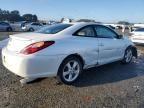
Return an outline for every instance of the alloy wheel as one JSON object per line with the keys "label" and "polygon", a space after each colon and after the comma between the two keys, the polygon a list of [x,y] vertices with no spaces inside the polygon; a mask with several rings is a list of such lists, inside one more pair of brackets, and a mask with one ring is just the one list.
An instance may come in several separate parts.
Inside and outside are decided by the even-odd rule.
{"label": "alloy wheel", "polygon": [[71,82],[75,80],[79,75],[80,71],[80,67],[79,63],[75,60],[72,60],[70,61],[64,66],[63,71],[63,75],[62,73],[64,80],[66,80],[67,82]]}

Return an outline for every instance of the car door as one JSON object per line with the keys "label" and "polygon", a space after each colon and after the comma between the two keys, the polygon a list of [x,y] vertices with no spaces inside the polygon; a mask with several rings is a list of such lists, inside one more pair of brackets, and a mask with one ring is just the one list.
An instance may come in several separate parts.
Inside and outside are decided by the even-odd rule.
{"label": "car door", "polygon": [[31,28],[35,30],[37,29],[37,24],[36,23],[32,23],[30,27]]}
{"label": "car door", "polygon": [[0,31],[5,31],[6,30],[6,26],[4,22],[1,22],[0,25]]}
{"label": "car door", "polygon": [[99,64],[104,64],[118,60],[122,59],[124,55],[125,45],[124,40],[123,42],[123,38],[118,38],[120,37],[116,32],[109,28],[105,26],[100,25],[96,25],[98,26],[95,26],[95,29],[99,43],[99,58],[98,60]]}
{"label": "car door", "polygon": [[79,51],[80,55],[82,55],[83,58],[87,67],[86,68],[94,66],[92,65],[97,65],[98,61],[98,48],[99,50],[98,45],[98,38],[97,40],[96,35],[93,25],[88,25],[90,26],[86,26],[82,28],[75,33],[74,34],[76,43],[78,43],[75,45],[78,45],[80,49]]}
{"label": "car door", "polygon": [[42,28],[42,24],[38,23],[37,26],[38,24],[38,28],[36,29],[38,29]]}
{"label": "car door", "polygon": [[7,31],[7,28],[11,26],[7,23],[5,22],[0,23],[2,24],[2,31]]}
{"label": "car door", "polygon": [[32,24],[35,31],[36,30],[37,30],[41,28],[41,25],[38,23],[34,23]]}

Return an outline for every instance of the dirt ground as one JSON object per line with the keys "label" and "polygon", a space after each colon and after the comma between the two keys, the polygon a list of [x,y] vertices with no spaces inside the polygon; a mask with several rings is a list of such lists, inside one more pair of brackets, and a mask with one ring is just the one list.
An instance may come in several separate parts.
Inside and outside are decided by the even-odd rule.
{"label": "dirt ground", "polygon": [[0,40],[3,40],[9,37],[9,35],[20,33],[23,33],[21,32],[0,32]]}
{"label": "dirt ground", "polygon": [[132,64],[124,65],[119,62],[117,62],[102,66],[86,70],[82,74],[78,82],[72,86],[68,86],[63,84],[59,84],[55,78],[50,78],[40,79],[36,81],[26,85],[22,86],[19,81],[21,78],[13,74],[7,70],[3,67],[0,58],[0,108],[144,108],[144,46],[137,46],[139,55],[138,60],[133,60]]}

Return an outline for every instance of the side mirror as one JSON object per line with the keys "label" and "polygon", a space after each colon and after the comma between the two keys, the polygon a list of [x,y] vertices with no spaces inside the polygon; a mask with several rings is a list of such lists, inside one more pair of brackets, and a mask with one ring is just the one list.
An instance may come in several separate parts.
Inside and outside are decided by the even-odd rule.
{"label": "side mirror", "polygon": [[123,37],[123,35],[118,35],[118,39],[122,39]]}

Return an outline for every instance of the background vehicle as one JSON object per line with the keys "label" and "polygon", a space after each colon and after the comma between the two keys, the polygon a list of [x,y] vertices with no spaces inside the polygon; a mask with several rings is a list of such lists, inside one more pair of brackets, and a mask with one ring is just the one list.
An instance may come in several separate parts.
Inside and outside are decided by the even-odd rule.
{"label": "background vehicle", "polygon": [[23,21],[19,21],[21,22],[16,22],[12,24],[11,25],[13,29],[13,31],[22,31],[22,29],[20,29],[24,26],[26,26],[24,25],[31,22]]}
{"label": "background vehicle", "polygon": [[22,30],[25,31],[32,31],[30,32],[35,31],[41,28],[42,27],[44,26],[40,23],[36,22],[31,22],[33,23],[24,24],[26,25],[22,26]]}
{"label": "background vehicle", "polygon": [[12,28],[10,24],[6,22],[0,22],[0,31],[5,31],[9,32],[12,31]]}
{"label": "background vehicle", "polygon": [[133,31],[135,31],[135,30],[140,28],[144,28],[144,24],[134,24],[132,28],[133,28]]}
{"label": "background vehicle", "polygon": [[42,28],[41,30],[35,32],[23,34],[19,34],[11,36],[10,37],[8,45],[2,51],[2,57],[4,66],[11,71],[16,74],[20,76],[25,78],[25,80],[29,79],[33,79],[43,77],[57,76],[59,80],[66,84],[71,84],[75,82],[79,77],[83,69],[87,69],[96,66],[104,65],[105,64],[120,60],[126,64],[130,63],[133,57],[133,56],[137,57],[137,51],[132,42],[126,38],[125,38],[106,26],[100,25],[93,23],[72,23],[70,24],[57,24]]}
{"label": "background vehicle", "polygon": [[104,25],[111,28],[112,29],[116,29],[114,26],[106,24],[102,24]]}
{"label": "background vehicle", "polygon": [[136,31],[131,32],[131,38],[132,42],[139,44],[144,44],[144,28],[139,28],[135,30]]}

